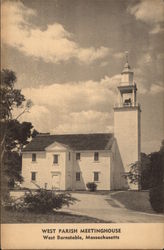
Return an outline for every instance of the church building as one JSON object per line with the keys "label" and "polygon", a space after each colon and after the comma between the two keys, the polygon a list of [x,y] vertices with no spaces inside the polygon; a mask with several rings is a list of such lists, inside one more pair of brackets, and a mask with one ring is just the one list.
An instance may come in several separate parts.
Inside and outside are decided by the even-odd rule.
{"label": "church building", "polygon": [[97,185],[97,190],[108,190],[135,189],[139,189],[138,184],[131,184],[126,180],[125,175],[129,170],[130,164],[140,161],[140,149],[141,145],[140,130],[140,114],[141,112],[139,104],[137,102],[137,86],[133,79],[133,72],[130,67],[127,61],[121,74],[121,81],[118,85],[119,102],[114,107],[114,134],[108,133],[80,134],[65,134],[61,135],[39,134],[22,150],[22,174],[24,181],[21,186],[32,189],[41,188],[59,190],[87,190],[86,184],[89,182],[95,182]]}

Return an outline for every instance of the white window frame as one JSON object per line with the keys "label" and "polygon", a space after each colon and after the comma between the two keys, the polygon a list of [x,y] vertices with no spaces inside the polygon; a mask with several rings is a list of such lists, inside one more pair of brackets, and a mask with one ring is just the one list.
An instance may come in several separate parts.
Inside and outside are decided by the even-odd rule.
{"label": "white window frame", "polygon": [[[32,182],[36,182],[36,178],[37,172],[33,171],[31,173],[31,180]],[[35,177],[33,180],[33,173]]]}
{"label": "white window frame", "polygon": [[[54,165],[58,165],[59,163],[59,154],[53,154],[53,163]],[[55,162],[55,157],[57,157],[57,162]]]}
{"label": "white window frame", "polygon": [[[76,152],[76,160],[78,160],[76,161],[81,160],[81,153],[80,152]],[[78,158],[77,156],[78,154],[79,156]]]}
{"label": "white window frame", "polygon": [[32,162],[36,162],[37,158],[37,157],[36,153],[32,153]]}
{"label": "white window frame", "polygon": [[68,159],[70,162],[71,158],[71,152],[68,152]]}
{"label": "white window frame", "polygon": [[[78,182],[82,181],[81,180],[81,172],[76,172],[76,180]],[[79,178],[77,178],[78,175],[77,174],[79,174]]]}
{"label": "white window frame", "polygon": [[94,152],[94,161],[97,162],[99,161],[99,152]]}
{"label": "white window frame", "polygon": [[[96,171],[94,171],[93,174],[94,175],[93,178],[94,182],[99,182],[100,180],[100,172]],[[96,181],[95,178],[95,174],[97,174],[97,178],[98,177]]]}

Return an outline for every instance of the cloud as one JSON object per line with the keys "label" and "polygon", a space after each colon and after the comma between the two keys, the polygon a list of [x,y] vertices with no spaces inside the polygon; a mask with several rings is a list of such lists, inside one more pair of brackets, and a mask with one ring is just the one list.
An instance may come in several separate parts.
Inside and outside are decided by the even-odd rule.
{"label": "cloud", "polygon": [[146,84],[144,77],[142,75],[141,77],[137,76],[137,83],[138,93],[142,95],[154,95],[164,92],[164,84],[161,83],[161,82],[157,84],[152,84],[150,85]]}
{"label": "cloud", "polygon": [[143,0],[133,6],[129,6],[127,10],[130,14],[134,15],[137,20],[140,20],[148,24],[152,25],[153,29],[150,32],[150,34],[154,34],[158,33],[162,31],[162,23],[164,20],[164,4],[163,0]]}
{"label": "cloud", "polygon": [[[19,119],[21,121],[28,121],[32,123],[34,127],[40,131],[44,131],[49,132],[49,128],[51,127],[51,121],[52,123],[51,117],[51,113],[48,109],[47,107],[40,105],[34,104],[31,108],[29,112],[23,114]],[[15,109],[14,112],[13,117],[17,117],[18,114],[20,114],[20,109]]]}
{"label": "cloud", "polygon": [[155,95],[153,94],[157,94],[163,92],[164,92],[164,83],[163,86],[161,82],[160,84],[152,84],[150,88],[150,94]]}
{"label": "cloud", "polygon": [[[138,89],[138,93],[144,95],[154,95],[159,93],[163,91],[164,88],[160,78],[157,78],[157,74],[156,67],[162,62],[158,61],[163,59],[163,53],[161,53],[157,54],[155,58],[157,59],[155,62],[157,63],[155,64],[154,65],[154,59],[153,50],[149,49],[139,57],[136,66],[136,68],[134,68],[135,77],[135,81],[137,82]],[[154,83],[154,79],[157,83],[155,85]],[[150,74],[151,71],[151,76]]]}
{"label": "cloud", "polygon": [[164,92],[164,86],[161,85],[163,84],[153,84],[149,87],[151,88],[149,88],[140,82],[139,83],[138,85],[137,83],[139,93],[143,95],[154,95]]}
{"label": "cloud", "polygon": [[85,133],[104,132],[110,132],[113,130],[113,126],[109,124],[111,124],[111,117],[109,113],[107,112],[101,112],[90,110],[86,111],[76,112],[74,112],[64,116],[63,121],[63,123],[55,127],[52,131],[52,133],[59,133],[57,134],[64,133]]}
{"label": "cloud", "polygon": [[[113,105],[118,102],[117,87],[120,81],[121,75],[116,75],[112,77],[106,76],[98,81],[93,81],[69,82],[61,84],[57,83],[41,86],[37,88],[26,88],[22,89],[22,93],[24,94],[26,99],[31,99],[34,105],[31,109],[30,112],[21,117],[21,121],[28,120],[26,121],[31,121],[35,128],[36,129],[41,132],[62,133],[78,133],[109,132],[113,131]],[[139,80],[137,83],[139,93],[143,95],[154,95],[159,93],[164,90],[164,89],[161,83],[157,84],[153,84],[149,87],[144,85],[141,78],[138,76],[137,80]]]}
{"label": "cloud", "polygon": [[118,84],[120,79],[120,75],[116,75],[110,78],[106,76],[98,82],[92,80],[81,82],[70,82],[62,84],[57,83],[47,86],[48,85],[41,86],[38,88],[26,88],[22,90],[23,94],[39,105],[45,105],[52,106],[61,111],[69,110],[71,106],[72,111],[93,109],[101,109],[103,105],[107,102],[110,104],[114,101],[116,91],[116,87]]}
{"label": "cloud", "polygon": [[96,49],[92,47],[91,48],[85,49],[79,49],[78,53],[77,55],[80,61],[85,63],[86,62],[90,63],[98,59],[99,59],[103,58],[107,56],[109,52],[109,49],[105,47],[101,47],[98,49]]}
{"label": "cloud", "polygon": [[28,114],[27,112],[26,115],[21,117],[21,119],[31,121],[34,125],[36,129],[42,132],[50,131],[53,133],[71,133],[104,132],[111,131],[113,127],[112,113],[112,108],[117,98],[117,94],[116,90],[120,80],[120,75],[116,75],[112,77],[106,76],[99,81],[92,81],[92,80],[84,82],[70,82],[62,84],[55,83],[51,85],[47,86],[45,85],[38,88],[26,88],[22,89],[22,93],[25,95],[26,99],[31,99],[34,105]]}
{"label": "cloud", "polygon": [[163,29],[159,24],[155,25],[154,27],[150,32],[150,34],[154,34],[161,33],[164,31],[164,27]]}
{"label": "cloud", "polygon": [[141,59],[142,60],[142,64],[148,64],[152,62],[152,58],[151,55],[152,54],[147,53],[143,54],[143,55]]}
{"label": "cloud", "polygon": [[19,1],[4,1],[2,5],[2,41],[7,44],[17,49],[23,53],[28,56],[32,56],[37,59],[41,59],[46,62],[59,63],[63,61],[67,61],[71,59],[77,60],[82,63],[86,63],[88,64],[105,57],[109,54],[109,49],[105,47],[96,48],[92,47],[86,48],[81,48],[77,42],[73,41],[73,34],[69,33],[62,25],[58,23],[54,23],[47,26],[46,30],[42,30],[38,27],[35,27],[30,20],[36,16],[37,18],[37,13],[33,10],[29,8],[25,7],[23,3]]}
{"label": "cloud", "polygon": [[164,53],[161,53],[157,54],[157,59],[160,60],[164,60]]}
{"label": "cloud", "polygon": [[113,54],[114,58],[119,59],[121,59],[125,57],[125,53],[121,52],[120,52]]}

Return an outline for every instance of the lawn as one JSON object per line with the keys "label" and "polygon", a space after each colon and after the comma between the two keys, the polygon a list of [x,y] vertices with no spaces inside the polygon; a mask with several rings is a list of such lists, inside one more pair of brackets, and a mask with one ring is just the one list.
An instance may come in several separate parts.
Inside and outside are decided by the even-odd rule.
{"label": "lawn", "polygon": [[75,215],[71,215],[71,214],[58,211],[59,212],[54,212],[46,214],[38,214],[27,212],[22,212],[8,211],[3,208],[1,211],[1,223],[15,223],[13,224],[20,223],[105,223],[105,221],[94,218],[89,217],[85,216]]}
{"label": "lawn", "polygon": [[151,205],[149,201],[149,192],[145,191],[120,191],[122,192],[111,193],[111,197],[116,200],[123,204],[127,209],[143,212],[150,213],[155,213],[151,207]]}

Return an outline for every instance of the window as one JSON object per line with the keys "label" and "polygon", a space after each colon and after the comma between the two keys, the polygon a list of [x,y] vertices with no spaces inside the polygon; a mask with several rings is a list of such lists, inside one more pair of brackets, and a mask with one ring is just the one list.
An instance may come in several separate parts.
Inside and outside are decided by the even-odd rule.
{"label": "window", "polygon": [[36,160],[36,154],[34,152],[32,155],[32,162],[35,162]]}
{"label": "window", "polygon": [[58,164],[59,159],[59,155],[55,154],[53,157],[53,162],[54,164]]}
{"label": "window", "polygon": [[80,153],[76,153],[76,160],[80,160]]}
{"label": "window", "polygon": [[94,181],[99,181],[99,172],[94,172]]}
{"label": "window", "polygon": [[76,172],[76,181],[80,181],[80,172]]}
{"label": "window", "polygon": [[31,172],[31,179],[32,181],[36,181],[36,172]]}
{"label": "window", "polygon": [[98,161],[99,159],[99,154],[100,153],[96,152],[94,154],[94,161]]}
{"label": "window", "polygon": [[71,159],[71,153],[69,151],[68,158],[70,162]]}

